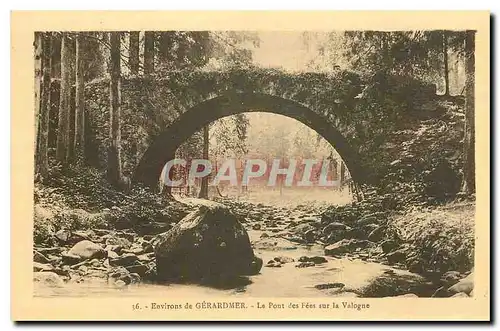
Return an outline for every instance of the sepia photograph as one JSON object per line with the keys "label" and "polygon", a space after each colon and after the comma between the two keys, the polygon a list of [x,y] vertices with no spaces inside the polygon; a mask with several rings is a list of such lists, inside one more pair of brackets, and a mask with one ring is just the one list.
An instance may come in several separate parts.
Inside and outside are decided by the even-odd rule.
{"label": "sepia photograph", "polygon": [[[226,310],[262,309],[276,311],[295,308],[364,311],[374,306],[364,298],[395,298],[410,302],[430,297],[441,305],[459,298],[473,303],[476,296],[476,186],[477,176],[476,163],[479,157],[476,136],[476,115],[479,110],[488,116],[489,107],[477,109],[477,30],[466,26],[461,29],[338,29],[136,29],[136,25],[123,29],[36,29],[31,33],[32,81],[22,83],[33,87],[31,95],[33,125],[29,132],[33,138],[31,190],[32,216],[32,298],[87,299],[104,298],[130,300],[129,311]],[[306,300],[295,304],[290,298]]]}

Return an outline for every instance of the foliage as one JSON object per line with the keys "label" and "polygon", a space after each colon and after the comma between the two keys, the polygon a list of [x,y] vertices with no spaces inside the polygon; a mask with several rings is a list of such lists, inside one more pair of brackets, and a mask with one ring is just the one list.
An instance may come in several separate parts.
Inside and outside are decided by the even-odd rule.
{"label": "foliage", "polygon": [[453,203],[442,207],[426,209],[418,208],[409,211],[391,221],[390,226],[396,229],[405,243],[404,250],[407,254],[409,260],[421,261],[425,269],[442,273],[452,270],[463,272],[470,270],[474,265],[474,205]]}
{"label": "foliage", "polygon": [[50,168],[50,176],[42,183],[36,183],[34,193],[35,210],[34,227],[34,238],[36,243],[50,244],[56,231],[61,229],[76,230],[82,230],[98,228],[122,228],[139,227],[150,222],[175,222],[184,216],[182,209],[178,204],[168,202],[159,195],[141,187],[135,187],[128,193],[119,192],[108,183],[104,174],[99,170],[87,167],[78,167],[74,166],[64,169],[59,164],[52,164]]}

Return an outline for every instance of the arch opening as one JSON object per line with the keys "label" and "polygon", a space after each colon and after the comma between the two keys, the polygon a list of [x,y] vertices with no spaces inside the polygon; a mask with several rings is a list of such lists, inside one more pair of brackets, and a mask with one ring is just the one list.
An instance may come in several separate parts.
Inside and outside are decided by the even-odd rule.
{"label": "arch opening", "polygon": [[176,151],[180,145],[195,133],[199,131],[205,126],[219,119],[237,114],[259,112],[278,114],[297,120],[316,132],[328,142],[340,156],[348,169],[353,182],[359,184],[366,180],[360,164],[360,160],[355,149],[351,147],[346,138],[323,116],[305,106],[294,101],[271,95],[255,93],[232,93],[207,100],[196,105],[184,113],[158,136],[145,152],[134,173],[133,183],[139,183],[151,187],[157,187],[160,176],[166,163],[175,158]]}

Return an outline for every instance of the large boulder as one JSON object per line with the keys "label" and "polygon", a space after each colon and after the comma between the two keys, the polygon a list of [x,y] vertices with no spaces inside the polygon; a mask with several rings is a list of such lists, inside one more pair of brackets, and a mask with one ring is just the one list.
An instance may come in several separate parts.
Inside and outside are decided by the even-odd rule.
{"label": "large boulder", "polygon": [[254,256],[253,250],[247,233],[243,226],[239,223],[236,216],[224,205],[212,202],[207,203],[185,217],[170,230],[158,236],[154,251],[156,260],[157,276],[159,280],[193,280],[212,279],[230,276],[258,274],[262,266],[262,260]]}

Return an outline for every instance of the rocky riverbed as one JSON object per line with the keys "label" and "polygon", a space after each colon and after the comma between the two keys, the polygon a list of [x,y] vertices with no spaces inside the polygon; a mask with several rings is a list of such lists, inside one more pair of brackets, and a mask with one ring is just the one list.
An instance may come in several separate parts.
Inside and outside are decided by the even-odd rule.
{"label": "rocky riverbed", "polygon": [[[178,291],[181,296],[232,295],[259,297],[319,297],[324,296],[379,297],[403,296],[407,297],[454,296],[470,296],[473,291],[472,272],[462,273],[455,271],[430,276],[416,263],[408,263],[409,258],[400,248],[402,244],[387,234],[386,216],[382,213],[370,213],[351,221],[337,217],[324,208],[311,205],[284,206],[280,207],[233,200],[221,200],[247,231],[255,256],[263,260],[263,265],[258,274],[235,276],[216,281],[183,281],[158,283],[155,250],[160,233],[170,230],[181,219],[172,219],[170,223],[156,222],[139,230],[135,227],[116,229],[92,229],[84,231],[59,230],[54,234],[57,244],[52,247],[34,247],[34,268],[35,296],[63,296],[114,295],[149,296],[164,293],[174,297]],[[204,203],[196,199],[185,199],[180,207],[179,218]]]}

